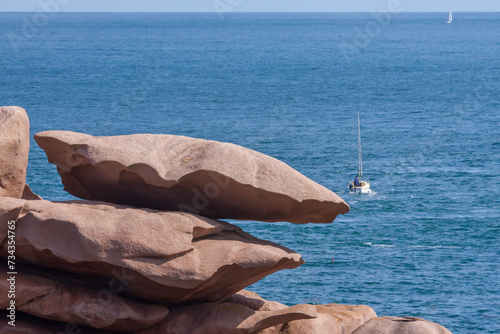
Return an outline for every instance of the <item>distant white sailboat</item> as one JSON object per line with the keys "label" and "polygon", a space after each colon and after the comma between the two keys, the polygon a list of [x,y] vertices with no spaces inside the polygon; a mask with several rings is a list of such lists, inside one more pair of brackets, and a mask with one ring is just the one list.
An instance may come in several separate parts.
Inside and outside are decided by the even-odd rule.
{"label": "distant white sailboat", "polygon": [[362,156],[361,143],[360,124],[359,111],[358,113],[358,154],[359,170],[357,171],[358,175],[353,182],[349,183],[348,187],[351,192],[356,192],[367,193],[371,192],[370,187],[370,183],[368,179],[363,176]]}
{"label": "distant white sailboat", "polygon": [[450,10],[449,15],[449,17],[447,21],[445,22],[448,23],[452,23],[453,18],[452,17],[452,13]]}

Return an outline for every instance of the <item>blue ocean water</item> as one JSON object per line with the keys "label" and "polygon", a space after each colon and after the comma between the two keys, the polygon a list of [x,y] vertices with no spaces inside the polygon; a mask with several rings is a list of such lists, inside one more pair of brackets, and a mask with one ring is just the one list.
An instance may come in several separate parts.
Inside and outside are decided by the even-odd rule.
{"label": "blue ocean water", "polygon": [[[500,129],[500,13],[455,13],[453,24],[446,24],[447,13],[373,15],[368,14],[225,14],[222,18],[215,14],[82,14],[56,13],[46,16],[29,13],[4,13],[0,15],[0,105],[19,105],[29,111],[32,135],[42,130],[61,129],[101,135],[140,133],[176,134],[236,143],[278,158],[343,197],[352,210],[329,225],[297,225],[286,223],[237,222],[247,233],[282,244],[302,254],[307,263],[297,269],[278,272],[249,287],[264,297],[289,304],[306,303],[368,304],[380,315],[415,316],[438,322],[456,333],[500,333],[500,243]],[[35,192],[52,201],[73,198],[63,191],[56,168],[48,163],[42,150],[31,140],[28,182]],[[346,190],[357,169],[357,112],[361,115],[365,175],[371,179],[374,194],[350,195]]]}

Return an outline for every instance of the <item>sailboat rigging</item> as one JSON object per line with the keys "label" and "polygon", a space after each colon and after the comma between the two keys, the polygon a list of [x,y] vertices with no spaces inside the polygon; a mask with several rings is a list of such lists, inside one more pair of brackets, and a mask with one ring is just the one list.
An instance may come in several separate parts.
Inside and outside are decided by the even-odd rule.
{"label": "sailboat rigging", "polygon": [[370,192],[370,183],[368,179],[364,177],[363,173],[362,158],[361,138],[360,129],[360,117],[358,111],[358,164],[359,162],[357,174],[358,174],[353,182],[349,183],[348,187],[350,191],[355,192]]}
{"label": "sailboat rigging", "polygon": [[447,21],[445,22],[448,23],[452,23],[453,17],[452,18],[452,13],[450,10],[449,15],[449,17]]}

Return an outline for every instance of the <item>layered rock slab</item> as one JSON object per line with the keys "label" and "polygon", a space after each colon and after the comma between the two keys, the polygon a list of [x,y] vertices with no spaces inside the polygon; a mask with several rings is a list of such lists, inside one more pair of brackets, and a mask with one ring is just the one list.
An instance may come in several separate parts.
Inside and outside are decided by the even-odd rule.
{"label": "layered rock slab", "polygon": [[[41,318],[62,322],[72,323],[95,328],[118,332],[124,332],[142,330],[150,327],[162,321],[169,312],[165,306],[136,302],[115,294],[110,293],[106,290],[91,289],[67,284],[40,276],[19,271],[15,277],[15,304],[17,310]],[[8,294],[11,284],[5,267],[0,274],[0,309],[7,309],[11,299]]]}
{"label": "layered rock slab", "polygon": [[10,106],[5,107],[0,107],[0,196],[7,197],[21,198],[24,189],[28,160],[30,138],[29,133],[29,120],[26,111],[20,107]]}
{"label": "layered rock slab", "polygon": [[46,153],[49,161],[56,165],[66,190],[73,195],[82,199],[106,201],[113,203],[171,211],[184,211],[202,215],[209,218],[269,221],[287,221],[295,223],[331,223],[338,214],[346,214],[350,207],[336,194],[311,180],[284,163],[267,155],[233,144],[172,135],[139,134],[122,136],[98,137],[67,131],[47,131],[36,134],[34,139]]}
{"label": "layered rock slab", "polygon": [[2,243],[1,254],[7,256],[7,227],[9,221],[16,221],[16,257],[30,263],[85,275],[106,277],[125,286],[124,293],[146,300],[163,303],[167,306],[190,302],[217,301],[228,297],[247,286],[278,270],[296,268],[304,262],[300,255],[286,248],[267,241],[257,239],[228,223],[186,213],[144,210],[98,202],[76,201],[61,203],[54,203],[42,200],[31,201],[0,197],[0,239]]}

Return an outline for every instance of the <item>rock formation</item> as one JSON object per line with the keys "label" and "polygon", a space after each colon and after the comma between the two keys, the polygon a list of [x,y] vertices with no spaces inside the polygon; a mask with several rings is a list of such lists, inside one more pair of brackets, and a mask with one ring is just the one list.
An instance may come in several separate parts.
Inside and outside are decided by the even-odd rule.
{"label": "rock formation", "polygon": [[[328,223],[350,209],[339,197],[278,160],[257,152],[232,144],[169,135],[137,135],[110,137],[97,137],[66,131],[49,131],[38,134],[35,139],[46,152],[50,162],[56,164],[66,189],[86,201],[50,202],[33,193],[25,181],[29,143],[29,124],[25,111],[17,107],[0,107],[0,258],[0,334],[78,333],[193,334],[348,334],[407,333],[451,334],[443,326],[417,318],[378,317],[371,307],[334,304],[287,306],[278,302],[265,300],[256,293],[242,289],[279,270],[296,268],[304,262],[300,255],[284,247],[251,236],[238,227],[214,218],[225,218],[302,223]],[[7,269],[8,256],[15,264]],[[15,298],[10,294],[15,286]]]}
{"label": "rock formation", "polygon": [[143,134],[107,137],[98,137],[67,131],[47,131],[35,135],[35,140],[46,153],[50,162],[56,165],[66,190],[73,195],[82,199],[106,201],[113,203],[171,211],[186,211],[212,218],[269,221],[287,221],[295,223],[331,223],[338,214],[346,214],[350,207],[336,194],[306,177],[279,160],[238,145],[171,135],[157,135]]}
{"label": "rock formation", "polygon": [[86,275],[114,278],[121,277],[127,282],[125,292],[139,298],[171,305],[197,301],[216,301],[225,298],[268,275],[282,269],[291,269],[303,264],[302,256],[281,246],[254,238],[234,225],[187,213],[144,210],[98,202],[77,201],[62,203],[54,203],[42,200],[30,201],[8,198],[0,198],[0,233],[3,257],[7,254],[7,244],[5,240],[8,220],[16,220],[17,257],[31,263]]}
{"label": "rock formation", "polygon": [[0,107],[0,196],[21,198],[24,189],[28,159],[30,138],[29,135],[29,120],[25,110],[19,107]]}

